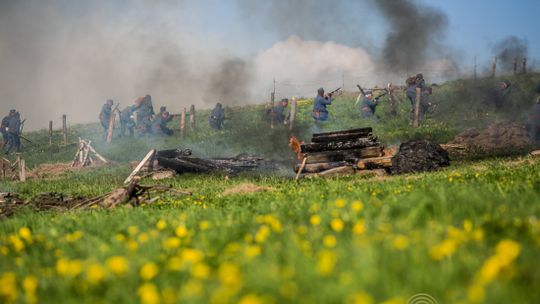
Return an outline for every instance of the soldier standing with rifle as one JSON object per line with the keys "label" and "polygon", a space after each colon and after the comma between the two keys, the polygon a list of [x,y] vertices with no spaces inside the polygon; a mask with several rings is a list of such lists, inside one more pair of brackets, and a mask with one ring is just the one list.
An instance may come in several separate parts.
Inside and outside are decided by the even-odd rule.
{"label": "soldier standing with rifle", "polygon": [[271,115],[274,115],[274,121],[280,124],[287,124],[289,117],[287,116],[286,118],[285,113],[285,109],[287,108],[288,104],[288,99],[284,98],[286,99],[282,99],[279,104],[275,106]]}
{"label": "soldier standing with rifle", "polygon": [[371,90],[364,93],[366,94],[365,95],[363,101],[360,108],[360,117],[362,118],[366,118],[371,119],[375,122],[379,120],[378,119],[375,115],[376,108],[378,104],[379,100],[378,99],[380,98],[374,98]]}
{"label": "soldier standing with rifle", "polygon": [[20,133],[21,125],[20,116],[19,112],[15,112],[8,122],[7,130],[8,134],[8,144],[7,149],[5,154],[7,155],[14,147],[16,152],[20,152]]}
{"label": "soldier standing with rifle", "polygon": [[0,132],[2,133],[3,139],[2,149],[6,147],[8,145],[9,141],[9,137],[7,129],[8,127],[9,122],[11,118],[16,112],[17,111],[13,109],[11,110],[10,110],[9,114],[2,119],[0,127]]}
{"label": "soldier standing with rifle", "polygon": [[314,99],[314,102],[312,116],[314,120],[314,126],[315,132],[320,132],[322,128],[323,123],[328,120],[329,113],[326,107],[332,104],[333,98],[332,99],[333,91],[325,96],[323,87],[322,87],[317,90],[317,95]]}
{"label": "soldier standing with rifle", "polygon": [[126,133],[126,129],[129,133],[129,136],[132,137],[134,136],[134,130],[135,124],[133,116],[134,109],[133,105],[127,107],[120,112],[120,123],[121,127],[120,132],[120,137],[124,137]]}
{"label": "soldier standing with rifle", "polygon": [[100,122],[104,130],[104,138],[106,139],[108,135],[108,132],[112,110],[113,100],[109,99],[108,99],[104,105],[103,105],[99,116]]}
{"label": "soldier standing with rifle", "polygon": [[221,103],[218,102],[215,108],[213,109],[209,118],[209,123],[212,129],[219,130],[223,129],[223,124],[225,119],[225,115],[224,110]]}

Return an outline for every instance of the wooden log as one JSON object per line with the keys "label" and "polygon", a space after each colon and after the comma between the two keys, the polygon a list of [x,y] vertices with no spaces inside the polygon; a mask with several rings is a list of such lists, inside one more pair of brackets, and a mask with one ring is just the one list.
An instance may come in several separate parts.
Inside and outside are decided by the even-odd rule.
{"label": "wooden log", "polygon": [[213,166],[207,164],[197,163],[192,159],[188,158],[168,158],[158,157],[157,159],[160,166],[173,170],[180,174],[183,173],[204,173],[209,172],[215,169]]}
{"label": "wooden log", "polygon": [[361,128],[346,130],[318,133],[314,133],[313,136],[315,138],[327,137],[337,135],[344,135],[354,133],[362,133],[366,135],[366,136],[373,132],[371,127],[366,127],[368,128]]}
{"label": "wooden log", "polygon": [[307,159],[307,158],[308,157],[304,157],[295,177],[296,182],[297,181],[302,173],[303,173],[306,163]]}
{"label": "wooden log", "polygon": [[115,124],[116,118],[116,112],[120,110],[118,110],[119,104],[117,104],[115,108],[112,110],[109,122],[109,126],[106,140],[107,144],[110,144],[112,142],[114,131]]}
{"label": "wooden log", "polygon": [[289,131],[292,131],[294,128],[295,123],[296,119],[297,107],[297,102],[295,97],[293,97],[291,101],[290,119],[289,124]]}
{"label": "wooden log", "polygon": [[129,184],[138,173],[145,165],[154,155],[156,152],[156,150],[155,149],[151,149],[139,164],[126,179],[124,182],[124,184]]}
{"label": "wooden log", "polygon": [[346,150],[329,151],[321,152],[314,152],[306,154],[308,164],[313,163],[325,162],[344,161],[355,161],[359,159],[366,158],[379,157],[383,155],[383,147],[379,146],[369,147],[360,149]]}
{"label": "wooden log", "polygon": [[19,178],[21,182],[25,182],[26,180],[26,168],[25,161],[24,159],[20,159],[19,164]]}
{"label": "wooden log", "polygon": [[375,137],[367,137],[365,138],[360,138],[352,140],[344,141],[313,143],[305,144],[301,145],[301,152],[304,153],[314,152],[329,151],[343,150],[352,149],[357,149],[375,146],[379,145]]}
{"label": "wooden log", "polygon": [[372,134],[372,133],[359,132],[357,133],[343,134],[339,134],[321,137],[314,137],[312,138],[312,142],[316,143],[323,142],[344,141],[350,140],[354,140],[360,138],[365,138],[373,135]]}
{"label": "wooden log", "polygon": [[419,117],[421,98],[421,88],[416,87],[416,96],[414,114],[413,127],[415,128],[419,127]]}
{"label": "wooden log", "polygon": [[392,156],[384,156],[386,157],[382,157],[363,159],[358,161],[356,165],[358,169],[365,170],[363,169],[382,168],[388,168],[392,166]]}
{"label": "wooden log", "polygon": [[[309,173],[317,173],[334,168],[339,167],[350,165],[350,163],[346,162],[324,162],[326,163],[321,163],[305,164],[304,168],[303,168],[302,172]],[[302,164],[301,163],[297,163],[294,168],[294,171],[297,172],[300,170]]]}
{"label": "wooden log", "polygon": [[87,148],[97,156],[95,157],[97,157],[104,163],[108,163],[109,161],[98,153],[97,152],[90,144],[87,144]]}
{"label": "wooden log", "polygon": [[319,173],[317,173],[318,176],[323,177],[330,177],[335,176],[350,175],[355,174],[355,169],[351,166],[341,166],[343,167],[338,167],[323,171]]}

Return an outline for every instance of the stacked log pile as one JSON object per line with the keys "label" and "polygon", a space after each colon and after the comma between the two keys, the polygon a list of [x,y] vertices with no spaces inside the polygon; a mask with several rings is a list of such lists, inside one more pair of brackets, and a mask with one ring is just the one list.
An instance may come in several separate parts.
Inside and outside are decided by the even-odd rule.
{"label": "stacked log pile", "polygon": [[310,143],[300,145],[299,159],[295,166],[295,172],[306,173],[319,173],[336,168],[343,167],[349,167],[355,170],[359,170],[381,168],[388,168],[392,166],[391,156],[385,156],[384,147],[378,142],[377,137],[373,135],[372,128],[364,128],[333,132],[319,133],[314,133]]}

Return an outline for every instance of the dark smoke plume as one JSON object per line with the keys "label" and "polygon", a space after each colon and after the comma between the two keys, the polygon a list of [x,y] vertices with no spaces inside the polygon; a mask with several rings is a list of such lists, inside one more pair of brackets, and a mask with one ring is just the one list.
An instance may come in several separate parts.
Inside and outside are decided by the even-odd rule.
{"label": "dark smoke plume", "polygon": [[498,63],[500,67],[503,71],[509,71],[513,70],[514,58],[517,58],[518,62],[518,69],[520,68],[522,59],[527,57],[528,53],[528,44],[525,39],[521,39],[515,36],[508,36],[495,44],[492,49],[495,56],[497,56]]}
{"label": "dark smoke plume", "polygon": [[433,52],[432,51],[437,50],[444,35],[448,22],[447,16],[441,11],[432,7],[418,4],[411,0],[377,0],[372,3],[379,9],[390,25],[390,31],[386,38],[382,54],[383,65],[388,69],[394,72],[418,71]]}
{"label": "dark smoke plume", "polygon": [[206,102],[211,104],[216,102],[220,102],[229,105],[249,102],[249,88],[254,75],[253,67],[245,61],[239,58],[233,58],[222,61],[216,72],[211,75],[209,81],[209,85],[207,89]]}

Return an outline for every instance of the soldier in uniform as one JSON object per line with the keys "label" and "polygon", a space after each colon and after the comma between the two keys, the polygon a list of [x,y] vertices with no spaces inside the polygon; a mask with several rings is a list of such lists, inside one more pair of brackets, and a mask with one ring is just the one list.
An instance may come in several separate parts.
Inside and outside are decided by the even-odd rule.
{"label": "soldier in uniform", "polygon": [[504,105],[505,98],[509,91],[511,84],[509,81],[505,81],[498,83],[491,91],[488,97],[488,103],[492,106],[493,106],[497,109],[501,109]]}
{"label": "soldier in uniform", "polygon": [[166,111],[164,111],[156,116],[153,123],[153,128],[154,134],[164,136],[172,136],[173,132],[173,130],[167,127],[167,123],[170,121],[170,117],[171,117],[170,113]]}
{"label": "soldier in uniform", "polygon": [[217,103],[215,108],[213,109],[209,118],[209,123],[212,128],[216,130],[220,130],[223,128],[223,124],[225,119],[225,115],[224,110],[221,103]]}
{"label": "soldier in uniform", "polygon": [[6,153],[7,155],[14,148],[16,152],[20,152],[20,131],[21,125],[20,116],[19,112],[16,112],[10,117],[7,128],[8,136],[8,143]]}
{"label": "soldier in uniform", "polygon": [[137,126],[141,134],[152,133],[152,121],[155,114],[153,107],[152,100],[150,95],[147,95],[140,100],[140,104],[137,109]]}
{"label": "soldier in uniform", "polygon": [[127,107],[120,112],[120,122],[121,128],[120,133],[120,137],[124,137],[126,134],[126,130],[127,132],[128,130],[130,138],[134,136],[134,129],[135,125],[134,118],[133,114],[136,107],[132,105]]}
{"label": "soldier in uniform", "polygon": [[104,105],[102,107],[99,117],[102,126],[104,130],[104,137],[107,137],[112,111],[113,100],[109,99],[108,99]]}
{"label": "soldier in uniform", "polygon": [[7,130],[9,122],[11,118],[16,112],[17,111],[13,109],[11,110],[10,110],[8,115],[3,118],[0,125],[0,132],[2,133],[3,139],[2,149],[6,147],[8,145],[9,141],[8,131]]}
{"label": "soldier in uniform", "polygon": [[378,104],[378,99],[374,99],[373,95],[371,91],[367,91],[365,96],[360,107],[360,117],[363,118],[367,118],[372,119],[376,122],[378,120],[376,116],[375,115],[375,111]]}
{"label": "soldier in uniform", "polygon": [[288,116],[285,116],[285,111],[288,105],[288,99],[285,98],[280,101],[273,109],[274,121],[281,124],[287,124],[287,122],[289,118]]}
{"label": "soldier in uniform", "polygon": [[426,113],[431,105],[429,101],[429,97],[432,93],[432,88],[430,87],[424,87],[422,90],[420,106],[419,113],[419,121],[423,121]]}

